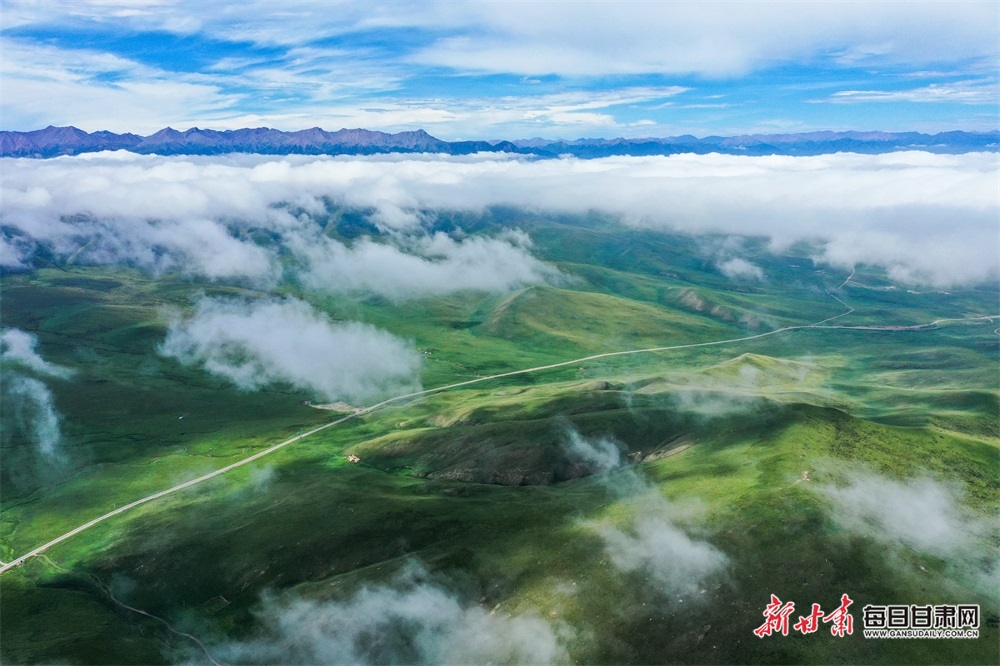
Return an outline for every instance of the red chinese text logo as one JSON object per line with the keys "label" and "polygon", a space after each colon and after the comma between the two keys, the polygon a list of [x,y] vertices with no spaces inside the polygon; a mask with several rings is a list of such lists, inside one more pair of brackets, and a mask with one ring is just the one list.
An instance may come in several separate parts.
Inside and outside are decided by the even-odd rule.
{"label": "red chinese text logo", "polygon": [[[821,623],[830,623],[831,635],[841,637],[853,634],[853,618],[847,609],[853,602],[847,594],[843,594],[841,598],[841,605],[831,613],[825,614],[819,604],[813,603],[811,607],[811,613],[806,616],[800,616],[792,628],[804,634],[815,633],[819,628]],[[777,633],[787,637],[789,630],[789,616],[794,612],[795,606],[791,601],[784,603],[774,594],[763,612],[766,622],[754,630],[754,634],[761,638]]]}

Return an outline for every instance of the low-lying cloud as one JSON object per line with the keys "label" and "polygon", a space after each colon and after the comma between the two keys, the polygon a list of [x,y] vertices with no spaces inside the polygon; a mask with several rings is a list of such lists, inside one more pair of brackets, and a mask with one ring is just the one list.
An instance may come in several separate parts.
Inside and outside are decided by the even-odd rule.
{"label": "low-lying cloud", "polygon": [[44,381],[31,375],[39,375],[47,378],[68,379],[74,374],[71,369],[46,361],[37,351],[38,340],[35,335],[16,328],[5,328],[0,333],[0,372],[4,417],[7,428],[27,438],[41,457],[52,461],[61,457],[58,448],[62,438],[59,415],[55,407],[54,395]]}
{"label": "low-lying cloud", "polygon": [[955,484],[946,484],[929,477],[919,477],[898,481],[865,471],[851,473],[844,484],[819,486],[818,491],[832,501],[831,518],[845,529],[896,549],[907,549],[943,558],[949,578],[966,583],[996,601],[1000,601],[1000,559],[994,546],[1000,526],[996,517],[987,518],[978,516],[964,505],[962,488]]}
{"label": "low-lying cloud", "polygon": [[732,280],[748,280],[763,281],[765,276],[762,269],[758,266],[742,258],[737,257],[719,263],[718,267],[721,273]]}
{"label": "low-lying cloud", "polygon": [[42,375],[65,379],[70,377],[74,371],[68,368],[47,362],[36,351],[38,340],[36,336],[16,328],[7,328],[0,331],[0,362],[17,365]]}
{"label": "low-lying cloud", "polygon": [[203,366],[208,372],[226,378],[242,389],[253,390],[273,383],[287,383],[328,400],[364,401],[391,393],[411,391],[417,389],[420,358],[411,345],[383,330],[358,322],[334,322],[304,302],[295,299],[246,301],[233,299],[201,298],[190,317],[173,319],[160,351],[163,355],[176,358],[185,364]]}
{"label": "low-lying cloud", "polygon": [[849,478],[847,484],[840,486],[822,486],[821,490],[834,504],[834,519],[849,529],[877,537],[895,544],[940,556],[952,556],[965,550],[986,532],[985,525],[962,506],[960,491],[927,477],[898,481],[867,473],[854,473]]}
{"label": "low-lying cloud", "polygon": [[814,360],[808,356],[797,359],[782,359],[748,354],[696,372],[677,375],[669,378],[669,384],[653,384],[647,391],[663,394],[675,410],[705,418],[716,418],[735,415],[759,409],[769,400],[781,399],[781,393],[807,391],[820,396],[822,389]]}
{"label": "low-lying cloud", "polygon": [[2,390],[5,418],[8,427],[13,427],[25,435],[34,446],[38,454],[45,458],[56,458],[60,455],[58,449],[61,439],[61,434],[59,418],[55,408],[54,397],[50,389],[40,380],[7,370],[3,375]]}
{"label": "low-lying cloud", "polygon": [[661,511],[661,515],[640,515],[629,530],[624,530],[608,526],[599,526],[595,528],[605,542],[605,549],[615,566],[626,572],[641,571],[647,572],[667,595],[691,596],[697,594],[708,579],[723,570],[728,561],[727,556],[706,541],[695,540],[675,525],[667,514]]}
{"label": "low-lying cloud", "polygon": [[759,395],[737,392],[730,389],[690,388],[682,388],[670,393],[670,403],[677,411],[692,414],[704,419],[712,419],[744,413],[750,411],[762,403],[763,398]]}
{"label": "low-lying cloud", "polygon": [[692,375],[670,392],[669,401],[677,411],[693,414],[703,418],[719,418],[749,411],[760,404],[763,399],[760,392],[769,383],[765,375],[759,368],[747,363],[740,363],[735,373],[726,373],[720,376],[708,374]]}
{"label": "low-lying cloud", "polygon": [[463,290],[503,292],[524,286],[557,279],[559,272],[530,255],[531,240],[524,232],[509,232],[498,238],[470,237],[458,241],[441,232],[432,235],[396,236],[392,242],[405,245],[402,249],[394,244],[363,239],[350,247],[321,235],[310,240],[302,236],[289,238],[289,246],[307,263],[300,280],[310,289],[335,292],[370,292],[393,299],[425,295],[441,295]]}
{"label": "low-lying cloud", "polygon": [[152,219],[129,215],[96,218],[85,213],[69,213],[66,217],[24,218],[13,220],[4,216],[2,224],[8,234],[0,267],[22,268],[30,265],[33,254],[43,251],[84,264],[106,264],[127,263],[158,274],[170,271],[216,279],[240,280],[263,286],[272,285],[280,275],[280,267],[272,252],[241,236],[247,231],[246,226],[208,218]]}
{"label": "low-lying cloud", "polygon": [[363,588],[343,601],[320,601],[294,597],[282,599],[266,596],[257,614],[266,628],[261,635],[248,641],[227,643],[213,648],[213,654],[226,663],[363,664],[405,663],[410,664],[545,664],[569,661],[564,645],[567,630],[534,615],[508,616],[493,613],[477,605],[466,603],[442,586],[428,580],[422,569],[413,565],[390,585]]}
{"label": "low-lying cloud", "polygon": [[603,481],[615,491],[629,497],[640,507],[632,523],[622,528],[603,523],[585,523],[604,540],[604,548],[611,562],[623,572],[646,572],[661,593],[669,598],[677,596],[689,597],[699,593],[706,582],[721,573],[728,564],[728,557],[709,542],[691,537],[675,523],[677,510],[653,485],[647,482],[634,468],[628,466],[621,445],[607,437],[589,438],[571,429],[567,433],[567,454],[592,466],[598,471],[610,472]]}
{"label": "low-lying cloud", "polygon": [[919,151],[878,155],[839,154],[804,157],[701,155],[538,160],[501,156],[268,157],[264,156],[168,157],[107,153],[49,160],[3,159],[3,265],[12,268],[30,262],[31,248],[43,245],[66,257],[81,249],[91,261],[116,257],[156,266],[161,262],[212,277],[272,278],[278,260],[253,241],[248,229],[268,230],[281,236],[297,231],[291,208],[312,216],[324,212],[327,202],[375,211],[372,220],[393,233],[416,233],[426,212],[444,209],[477,211],[499,205],[562,213],[609,212],[636,226],[768,237],[776,249],[802,239],[818,245],[817,259],[848,269],[862,263],[884,265],[895,279],[943,285],[983,281],[998,276],[998,171],[995,153],[936,155]]}
{"label": "low-lying cloud", "polygon": [[586,438],[573,429],[569,429],[566,434],[566,451],[570,459],[584,463],[596,473],[606,472],[621,467],[625,462],[622,453],[622,447],[612,439],[606,437]]}

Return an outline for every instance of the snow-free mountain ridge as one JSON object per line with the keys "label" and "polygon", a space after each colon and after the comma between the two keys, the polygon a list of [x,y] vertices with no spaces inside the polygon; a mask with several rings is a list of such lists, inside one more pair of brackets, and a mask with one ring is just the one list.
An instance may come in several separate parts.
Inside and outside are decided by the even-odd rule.
{"label": "snow-free mountain ridge", "polygon": [[408,131],[393,134],[363,129],[342,129],[331,133],[318,127],[289,133],[269,128],[251,128],[222,131],[194,128],[182,132],[168,127],[148,136],[100,131],[89,133],[74,127],[50,127],[29,132],[0,131],[0,156],[44,158],[110,150],[123,150],[143,154],[178,155],[214,155],[231,153],[333,155],[352,155],[398,153],[437,153],[460,155],[482,152],[507,152],[549,157],[572,155],[583,159],[621,155],[667,155],[683,153],[717,153],[747,155],[813,155],[839,152],[872,153],[918,150],[939,153],[958,153],[1000,150],[1000,131],[981,133],[954,131],[931,135],[914,132],[837,132],[829,131],[789,134],[694,137],[690,135],[663,138],[548,140],[538,138],[513,141],[443,141],[422,130]]}

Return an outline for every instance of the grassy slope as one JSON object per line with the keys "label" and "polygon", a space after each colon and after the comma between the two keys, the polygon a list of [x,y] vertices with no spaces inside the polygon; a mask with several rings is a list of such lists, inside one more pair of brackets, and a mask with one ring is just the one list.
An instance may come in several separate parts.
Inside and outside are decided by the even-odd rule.
{"label": "grassy slope", "polygon": [[[859,602],[971,600],[977,587],[938,560],[898,551],[886,562],[884,546],[843,533],[827,516],[821,496],[794,481],[809,468],[816,483],[833,480],[844,461],[903,478],[926,470],[964,482],[973,508],[986,515],[997,510],[996,338],[982,326],[961,326],[919,333],[796,332],[749,343],[603,361],[445,395],[367,417],[298,444],[262,463],[104,524],[50,553],[71,575],[38,560],[0,579],[4,655],[15,661],[153,662],[163,641],[179,650],[186,644],[156,622],[116,607],[94,579],[118,586],[121,598],[209,637],[252,631],[251,609],[261,590],[296,586],[304,593],[336,596],[367,580],[385,580],[408,554],[466,581],[464,594],[516,612],[539,611],[588,629],[570,647],[579,660],[616,661],[795,662],[846,657],[848,661],[997,662],[995,629],[978,641],[838,641],[817,636],[758,642],[750,633],[769,593],[828,606],[845,590]],[[154,354],[165,330],[164,306],[184,307],[197,289],[220,295],[247,291],[168,279],[153,282],[127,269],[67,268],[3,278],[3,324],[38,333],[44,358],[78,369],[72,382],[50,381],[65,425],[67,460],[49,469],[30,456],[22,436],[4,434],[1,536],[5,560],[114,506],[215,468],[330,417],[297,404],[305,395],[280,387],[256,394],[237,392],[220,381]],[[576,278],[563,285],[503,296],[468,294],[414,303],[309,297],[333,316],[365,320],[398,333],[428,352],[423,379],[426,386],[608,350],[729,338],[777,325],[813,322],[842,311],[822,290],[840,284],[793,256],[764,267],[783,281],[736,293],[682,240],[635,232],[620,235],[600,220],[585,228],[552,221],[531,231],[542,253]],[[712,603],[684,607],[664,599],[643,580],[610,570],[588,521],[624,522],[643,498],[618,496],[597,476],[530,488],[469,484],[450,477],[504,482],[519,466],[550,481],[566,470],[564,432],[569,423],[585,433],[615,436],[632,450],[648,451],[677,440],[695,445],[680,453],[638,467],[672,501],[701,506],[700,530],[733,560],[727,582],[710,592]],[[912,294],[875,288],[877,276],[858,275],[872,284],[840,291],[856,310],[843,323],[910,323],[979,310],[990,300],[979,294]],[[719,418],[680,410],[675,395],[739,397],[735,413]],[[342,461],[347,450],[364,456],[359,467]],[[581,583],[573,596],[561,592],[566,581]]]}

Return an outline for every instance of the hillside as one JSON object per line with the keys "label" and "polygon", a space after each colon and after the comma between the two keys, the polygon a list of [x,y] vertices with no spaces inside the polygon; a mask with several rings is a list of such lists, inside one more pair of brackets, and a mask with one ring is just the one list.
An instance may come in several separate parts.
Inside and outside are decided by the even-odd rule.
{"label": "hillside", "polygon": [[[475,382],[406,399],[357,415],[225,474],[110,518],[0,575],[3,658],[10,662],[276,663],[304,646],[298,628],[314,621],[342,629],[366,621],[352,646],[374,662],[384,657],[368,631],[399,635],[397,657],[422,640],[472,649],[463,637],[405,614],[428,604],[506,650],[502,661],[657,662],[752,663],[853,662],[997,663],[998,605],[992,571],[1000,479],[996,352],[996,285],[898,294],[871,287],[891,279],[878,267],[859,266],[849,284],[834,266],[806,264],[796,249],[747,255],[777,279],[747,287],[721,276],[690,237],[568,217],[550,219],[526,213],[519,227],[534,238],[533,255],[559,269],[547,282],[501,290],[461,289],[403,299],[316,290],[293,276],[268,289],[125,265],[84,265],[49,255],[1,279],[4,327],[36,336],[35,361],[5,332],[5,401],[34,379],[49,389],[62,433],[52,456],[38,448],[29,402],[3,412],[0,558],[4,563],[108,511],[231,464],[345,415],[312,408],[320,393],[283,379],[260,386],[236,383],[247,356],[231,342],[208,363],[171,356],[168,340],[236,314],[205,303],[285,304],[284,317],[300,317],[303,302],[326,318],[295,322],[295,345],[309,345],[316,321],[378,328],[414,349],[419,384],[396,392]],[[854,637],[836,638],[827,631],[761,640],[752,635],[770,595],[831,610],[846,592],[856,603],[979,603],[983,616],[978,640],[892,641],[861,638],[859,609]],[[502,210],[465,225],[482,235],[505,223]],[[331,237],[355,228],[345,223],[324,228]],[[841,329],[809,326],[834,316]],[[907,529],[934,519],[937,531]],[[952,318],[933,327],[901,327]],[[661,351],[602,356],[656,347]]]}

